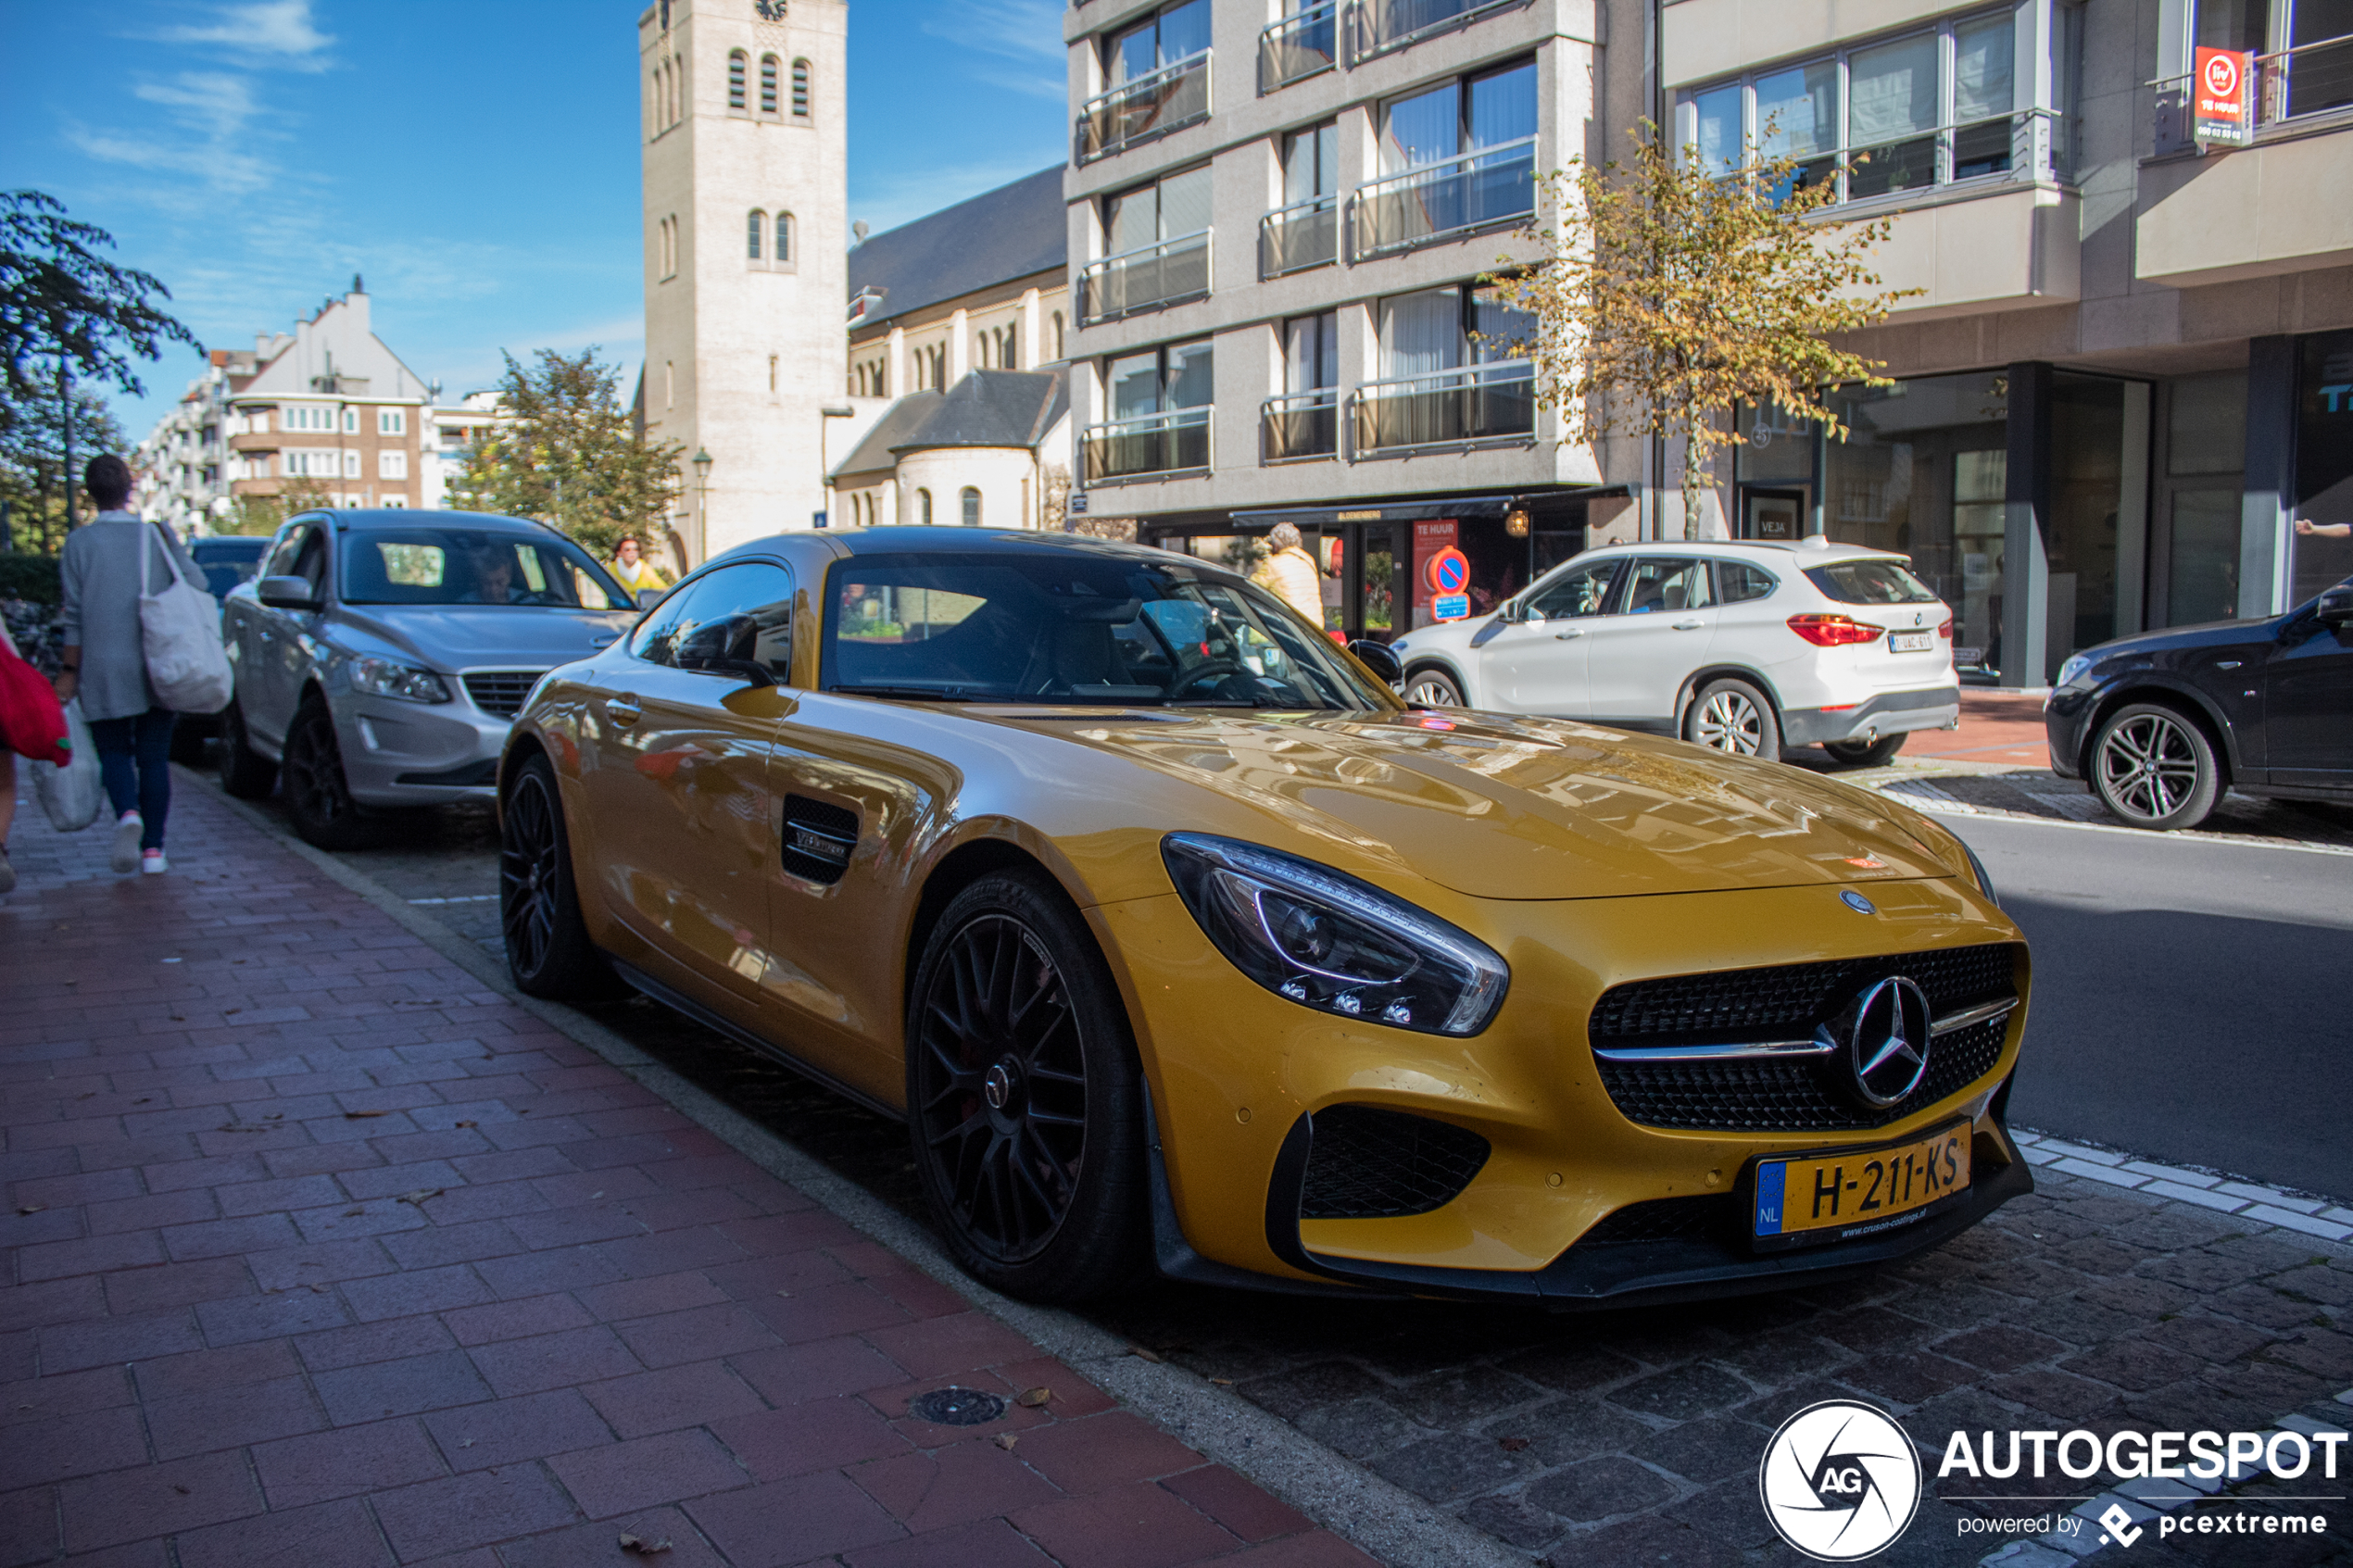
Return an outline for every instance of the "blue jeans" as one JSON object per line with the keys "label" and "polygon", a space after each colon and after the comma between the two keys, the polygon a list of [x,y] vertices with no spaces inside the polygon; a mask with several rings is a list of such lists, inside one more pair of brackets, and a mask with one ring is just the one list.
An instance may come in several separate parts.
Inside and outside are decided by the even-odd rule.
{"label": "blue jeans", "polygon": [[169,762],[175,713],[157,708],[139,715],[90,721],[89,728],[100,760],[105,788],[117,816],[135,808],[143,818],[142,849],[162,848],[170,795]]}

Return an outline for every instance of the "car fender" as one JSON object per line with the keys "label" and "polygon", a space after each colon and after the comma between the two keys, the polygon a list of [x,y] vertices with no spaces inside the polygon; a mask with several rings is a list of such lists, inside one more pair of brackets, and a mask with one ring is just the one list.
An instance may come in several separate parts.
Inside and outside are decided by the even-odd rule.
{"label": "car fender", "polygon": [[2099,729],[2114,710],[2133,701],[2156,700],[2184,709],[2199,720],[2217,746],[2225,773],[2224,785],[2246,771],[2240,754],[2235,730],[2209,696],[2189,682],[2162,668],[2142,666],[2120,671],[2094,688],[2087,705],[2089,711],[2081,732],[2077,764],[2089,777],[2090,751]]}

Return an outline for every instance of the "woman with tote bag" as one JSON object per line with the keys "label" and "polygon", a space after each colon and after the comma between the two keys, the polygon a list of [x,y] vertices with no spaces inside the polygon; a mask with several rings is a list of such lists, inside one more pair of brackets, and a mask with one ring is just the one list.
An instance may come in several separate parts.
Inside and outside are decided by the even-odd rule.
{"label": "woman with tote bag", "polygon": [[[101,763],[106,789],[116,817],[110,864],[116,872],[158,874],[169,870],[163,844],[170,797],[169,758],[175,714],[165,699],[185,700],[182,690],[160,694],[150,679],[148,610],[151,584],[202,582],[201,571],[168,530],[145,523],[127,508],[134,483],[122,458],[107,453],[89,462],[84,486],[100,509],[94,520],[69,534],[62,556],[64,643],[57,690],[61,701],[78,697]],[[182,671],[174,664],[165,679],[175,686]]]}

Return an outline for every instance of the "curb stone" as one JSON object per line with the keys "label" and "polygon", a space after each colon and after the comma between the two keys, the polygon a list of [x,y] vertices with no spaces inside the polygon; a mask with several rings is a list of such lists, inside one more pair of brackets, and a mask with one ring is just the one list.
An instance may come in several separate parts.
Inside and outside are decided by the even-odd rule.
{"label": "curb stone", "polygon": [[1258,1407],[1211,1386],[1180,1367],[1131,1355],[1126,1342],[1068,1311],[1013,1301],[984,1287],[954,1267],[926,1231],[776,1134],[755,1123],[590,1017],[515,991],[502,962],[334,857],[289,836],[263,811],[218,791],[208,795],[490,987],[625,1073],[732,1148],[1078,1372],[1147,1419],[1212,1460],[1225,1464],[1376,1559],[1397,1568],[1527,1568],[1529,1558],[1333,1452]]}

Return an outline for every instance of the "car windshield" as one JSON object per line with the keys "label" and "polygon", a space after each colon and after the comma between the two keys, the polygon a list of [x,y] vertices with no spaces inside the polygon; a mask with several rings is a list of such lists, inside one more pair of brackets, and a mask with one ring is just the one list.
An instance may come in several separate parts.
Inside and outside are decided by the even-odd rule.
{"label": "car windshield", "polygon": [[1936,602],[1938,596],[1900,562],[1885,559],[1867,558],[1843,561],[1806,570],[1805,576],[1831,600],[1858,605],[1905,604]]}
{"label": "car windshield", "polygon": [[526,535],[484,530],[421,527],[356,531],[343,534],[342,597],[347,603],[375,605],[468,605],[629,610],[635,600],[573,543],[554,535]]}
{"label": "car windshield", "polygon": [[1031,553],[874,555],[842,561],[832,567],[823,632],[822,681],[829,690],[909,699],[1131,706],[1235,707],[1354,711],[1394,709],[1398,700],[1270,595],[1225,574],[1180,564],[1040,550]]}

